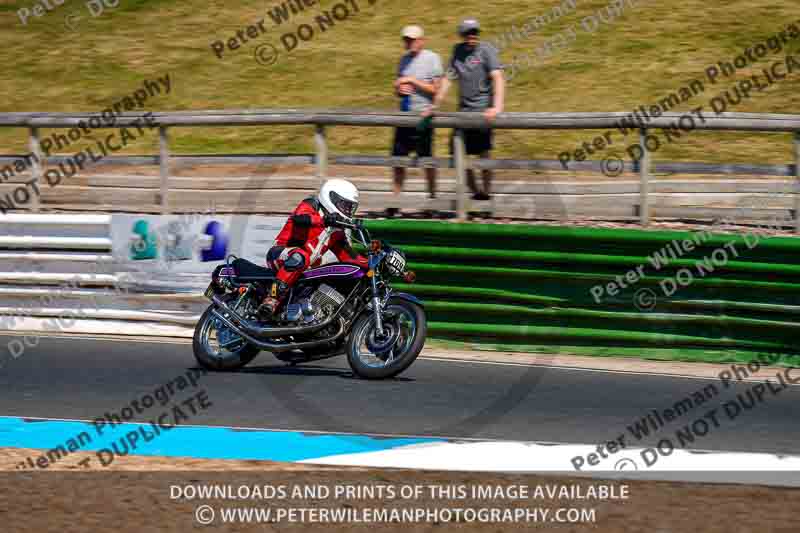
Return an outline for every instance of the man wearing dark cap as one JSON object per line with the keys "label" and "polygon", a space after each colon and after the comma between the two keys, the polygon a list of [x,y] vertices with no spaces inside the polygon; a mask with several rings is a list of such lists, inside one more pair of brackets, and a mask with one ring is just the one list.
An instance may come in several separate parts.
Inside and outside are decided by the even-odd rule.
{"label": "man wearing dark cap", "polygon": [[[481,112],[490,124],[503,111],[505,86],[502,68],[496,49],[489,44],[480,42],[480,25],[476,19],[466,19],[459,24],[458,31],[463,41],[454,47],[447,74],[443,79],[432,105],[423,112],[423,116],[430,116],[446,96],[452,78],[459,79],[459,111],[470,112]],[[467,154],[488,158],[493,147],[493,139],[491,127],[480,129],[463,130]],[[467,169],[467,179],[475,200],[489,200],[492,175],[490,170],[482,170],[482,187],[478,188],[473,169]]]}

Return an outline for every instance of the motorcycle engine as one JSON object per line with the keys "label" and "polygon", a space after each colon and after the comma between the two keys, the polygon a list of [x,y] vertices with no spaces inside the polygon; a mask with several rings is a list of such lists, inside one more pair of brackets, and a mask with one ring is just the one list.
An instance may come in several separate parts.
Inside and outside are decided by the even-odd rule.
{"label": "motorcycle engine", "polygon": [[344,302],[345,298],[344,296],[333,288],[325,284],[321,284],[309,299],[310,302],[314,307],[332,312],[340,306]]}
{"label": "motorcycle engine", "polygon": [[301,320],[307,323],[311,323],[316,321],[320,321],[331,315],[345,301],[345,297],[333,288],[325,284],[321,284],[308,298],[303,298],[287,306],[285,317],[287,321],[295,322]]}

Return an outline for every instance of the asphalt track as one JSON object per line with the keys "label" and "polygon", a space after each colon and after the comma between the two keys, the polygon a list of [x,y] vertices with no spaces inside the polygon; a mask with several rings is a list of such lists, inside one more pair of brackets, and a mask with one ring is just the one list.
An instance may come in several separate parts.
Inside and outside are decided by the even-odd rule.
{"label": "asphalt track", "polygon": [[[625,428],[654,409],[664,410],[713,382],[721,393],[635,445],[651,445],[753,385],[744,383],[725,390],[718,380],[499,364],[420,359],[399,378],[387,381],[365,381],[353,377],[344,357],[291,368],[264,353],[241,372],[207,374],[199,381],[214,406],[192,418],[191,425],[202,425],[405,436],[427,436],[466,439],[493,439],[561,443],[600,444],[629,431]],[[3,354],[5,364],[0,371],[0,416],[90,420],[129,405],[132,401],[195,367],[190,344],[75,338],[42,338],[40,344],[14,360]],[[704,450],[800,454],[800,387],[792,386],[731,420],[719,415],[723,423],[687,447]],[[0,335],[0,349],[5,352],[8,341],[17,337]],[[147,415],[133,418],[145,422]]]}

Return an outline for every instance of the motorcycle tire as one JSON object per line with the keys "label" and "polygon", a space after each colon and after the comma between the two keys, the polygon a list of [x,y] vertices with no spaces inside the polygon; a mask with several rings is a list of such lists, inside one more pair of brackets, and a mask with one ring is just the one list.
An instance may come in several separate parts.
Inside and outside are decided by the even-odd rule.
{"label": "motorcycle tire", "polygon": [[195,329],[193,340],[193,349],[196,360],[202,368],[212,371],[232,371],[240,369],[247,365],[259,354],[260,348],[248,343],[243,344],[238,350],[231,352],[232,356],[224,357],[219,357],[209,351],[206,345],[203,341],[202,336],[205,325],[211,318],[211,312],[214,307],[210,306],[202,315]]}
{"label": "motorcycle tire", "polygon": [[354,373],[360,377],[367,379],[385,379],[393,377],[404,371],[416,360],[424,345],[427,334],[427,323],[424,309],[418,304],[403,299],[390,299],[386,307],[402,307],[413,315],[416,325],[416,334],[410,347],[398,358],[388,365],[379,367],[370,366],[363,362],[358,354],[359,348],[356,344],[360,338],[359,332],[364,328],[374,328],[372,313],[365,313],[357,320],[348,339],[346,350],[349,364]]}

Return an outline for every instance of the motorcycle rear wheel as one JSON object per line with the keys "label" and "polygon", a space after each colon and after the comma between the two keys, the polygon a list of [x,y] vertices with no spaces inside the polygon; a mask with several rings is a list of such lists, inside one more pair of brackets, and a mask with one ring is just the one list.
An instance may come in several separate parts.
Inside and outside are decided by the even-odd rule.
{"label": "motorcycle rear wheel", "polygon": [[385,379],[393,377],[404,371],[414,362],[424,346],[427,333],[427,324],[424,309],[418,304],[403,299],[390,299],[384,310],[384,333],[391,336],[393,342],[388,349],[372,351],[374,347],[380,345],[381,339],[375,337],[375,325],[372,313],[365,313],[355,322],[346,347],[348,362],[355,374],[365,379]]}
{"label": "motorcycle rear wheel", "polygon": [[[193,349],[196,360],[205,369],[215,371],[231,371],[241,369],[252,361],[260,352],[259,348],[246,342],[237,335],[229,330],[210,314],[215,306],[210,306],[202,315],[195,329],[193,340]],[[232,344],[234,349],[228,349],[221,344]]]}

